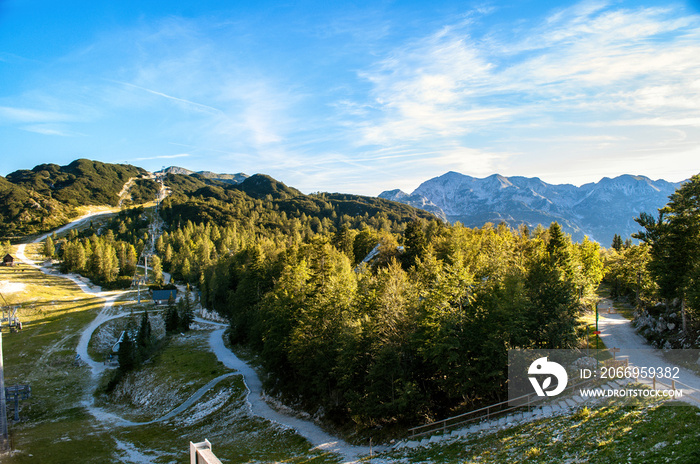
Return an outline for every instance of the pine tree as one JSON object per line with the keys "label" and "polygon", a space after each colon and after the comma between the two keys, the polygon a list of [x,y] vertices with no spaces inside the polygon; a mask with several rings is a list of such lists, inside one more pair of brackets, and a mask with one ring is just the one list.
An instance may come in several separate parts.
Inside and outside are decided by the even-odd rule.
{"label": "pine tree", "polygon": [[189,282],[191,279],[192,270],[191,266],[190,261],[187,257],[185,257],[182,263],[181,270],[181,274],[183,279]]}
{"label": "pine tree", "polygon": [[86,250],[81,242],[76,242],[75,247],[75,271],[81,271],[86,268],[87,262]]}
{"label": "pine tree", "polygon": [[164,240],[162,235],[160,235],[157,239],[155,243],[155,248],[158,253],[163,253],[164,251]]}
{"label": "pine tree", "polygon": [[171,295],[168,301],[168,305],[165,314],[165,320],[164,318],[165,328],[167,333],[174,333],[178,331],[180,326],[180,322],[177,308],[173,299]]}
{"label": "pine tree", "polygon": [[47,236],[46,241],[45,239],[43,253],[46,257],[50,259],[53,258],[55,251],[55,246],[54,241],[51,236]]}
{"label": "pine tree", "polygon": [[127,372],[134,369],[136,367],[138,362],[137,349],[132,339],[134,330],[133,322],[130,318],[124,331],[123,338],[119,345],[118,356],[119,367],[122,372]]}
{"label": "pine tree", "polygon": [[687,331],[686,308],[686,297],[693,282],[696,270],[700,264],[700,197],[700,175],[695,175],[670,196],[670,200],[666,207],[659,210],[658,220],[645,212],[635,219],[646,230],[632,236],[650,245],[651,260],[648,268],[659,286],[659,293],[664,299],[680,298],[683,330]]}
{"label": "pine tree", "polygon": [[150,264],[152,271],[152,276],[153,282],[157,285],[162,286],[164,282],[164,278],[163,273],[162,266],[160,258],[156,255],[152,255],[151,258]]}
{"label": "pine tree", "polygon": [[619,252],[622,250],[623,246],[623,242],[621,236],[617,234],[614,234],[612,245],[612,248]]}
{"label": "pine tree", "polygon": [[107,242],[104,246],[103,265],[104,266],[101,272],[101,276],[105,282],[113,282],[119,274],[119,263],[115,249],[112,243]]}
{"label": "pine tree", "polygon": [[139,329],[136,340],[140,352],[145,353],[150,347],[152,340],[151,338],[152,334],[152,328],[149,320],[148,311],[145,311],[141,318]]}
{"label": "pine tree", "polygon": [[415,264],[416,259],[422,259],[425,253],[427,245],[427,242],[423,227],[423,223],[418,220],[414,220],[406,226],[406,229],[404,235],[404,243],[405,251],[402,256],[402,260],[404,263],[404,268],[408,269]]}
{"label": "pine tree", "polygon": [[173,249],[170,243],[168,243],[165,248],[164,257],[164,261],[167,267],[171,264],[173,257]]}
{"label": "pine tree", "polygon": [[191,323],[194,321],[194,313],[191,300],[191,296],[190,287],[187,283],[186,292],[184,298],[180,300],[179,305],[179,312],[178,316],[179,320],[179,326],[182,331],[189,331]]}
{"label": "pine tree", "polygon": [[130,276],[134,274],[136,270],[137,258],[136,251],[135,247],[131,244],[127,244],[125,248],[126,257],[123,272],[124,275]]}
{"label": "pine tree", "polygon": [[571,250],[571,242],[570,237],[565,234],[557,222],[553,222],[548,229],[549,238],[546,249],[552,262],[564,273],[567,279],[573,279],[574,273]]}

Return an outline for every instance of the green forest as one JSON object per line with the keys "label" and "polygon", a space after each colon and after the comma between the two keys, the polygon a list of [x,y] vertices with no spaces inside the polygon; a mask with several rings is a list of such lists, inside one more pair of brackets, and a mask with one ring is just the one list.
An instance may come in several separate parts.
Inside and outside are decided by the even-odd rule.
{"label": "green forest", "polygon": [[612,296],[638,303],[640,308],[657,308],[662,301],[669,312],[677,305],[687,326],[679,333],[688,347],[697,324],[700,235],[700,176],[695,176],[671,197],[668,205],[655,216],[640,214],[639,244],[617,237],[608,250],[587,239],[574,244],[557,223],[531,230],[524,226],[515,230],[503,224],[474,228],[445,224],[425,212],[387,200],[338,194],[305,195],[266,176],[253,176],[234,186],[197,176],[167,175],[166,184],[174,193],[160,205],[159,213],[168,227],[157,237],[148,236],[149,210],[138,208],[125,209],[101,232],[90,229],[57,241],[65,270],[81,272],[109,285],[128,284],[138,257],[151,239],[157,256],[153,260],[159,277],[162,269],[199,290],[202,305],[218,312],[230,321],[230,343],[252,350],[261,366],[267,390],[291,404],[348,429],[403,427],[472,409],[505,399],[507,350],[513,348],[565,348],[582,346],[584,330],[579,317],[589,310],[601,280],[610,287]]}
{"label": "green forest", "polygon": [[103,228],[99,236],[92,224],[80,233],[73,228],[65,238],[57,239],[54,234],[44,241],[44,256],[61,258],[61,271],[71,273],[75,272],[90,278],[94,282],[106,288],[128,288],[132,283],[139,257],[142,253],[148,240],[147,227],[150,221],[143,208],[139,207],[122,210],[111,223],[109,227]]}
{"label": "green forest", "polygon": [[[578,316],[583,309],[578,298],[591,292],[602,278],[602,265],[596,243],[572,244],[556,223],[546,229],[512,231],[505,226],[471,229],[418,219],[406,224],[402,234],[365,227],[358,232],[348,229],[318,234],[308,240],[268,240],[247,245],[205,269],[201,283],[203,303],[229,317],[231,341],[253,347],[269,375],[267,387],[294,402],[315,410],[320,404],[327,417],[341,424],[350,420],[362,427],[394,423],[405,424],[437,417],[504,399],[507,349],[516,347],[565,348],[579,345]],[[369,245],[379,242],[379,253],[370,263],[359,264]]]}
{"label": "green forest", "polygon": [[636,220],[640,226],[640,231],[632,237],[639,240],[638,244],[616,240],[605,256],[606,281],[611,287],[613,296],[625,298],[639,308],[638,316],[650,315],[676,322],[680,330],[665,334],[649,334],[650,341],[660,347],[688,348],[700,346],[700,175],[695,175],[671,196],[667,205],[656,214],[642,213]]}
{"label": "green forest", "polygon": [[[179,281],[191,283],[201,291],[201,303],[230,319],[230,341],[253,349],[263,367],[268,390],[313,413],[321,411],[327,420],[360,428],[409,424],[504,399],[507,349],[514,347],[560,348],[577,346],[581,336],[578,317],[583,310],[582,301],[596,288],[604,273],[599,246],[589,240],[573,244],[556,223],[547,228],[513,230],[504,225],[488,225],[479,229],[444,224],[423,211],[381,199],[334,194],[303,195],[266,176],[253,176],[237,186],[205,185],[204,180],[171,174],[165,183],[175,192],[161,204],[160,213],[170,227],[153,244],[164,269]],[[137,257],[148,240],[145,215],[142,209],[125,209],[99,236],[91,229],[69,236],[62,247],[65,269],[82,272],[102,282],[127,281]],[[373,259],[362,262],[374,250]]]}

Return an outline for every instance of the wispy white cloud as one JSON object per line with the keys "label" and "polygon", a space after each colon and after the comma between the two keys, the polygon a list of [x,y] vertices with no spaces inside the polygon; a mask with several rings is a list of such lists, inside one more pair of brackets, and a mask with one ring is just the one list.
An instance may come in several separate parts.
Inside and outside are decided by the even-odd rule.
{"label": "wispy white cloud", "polygon": [[[617,150],[621,152],[632,150],[640,138],[636,135],[653,126],[666,129],[698,125],[700,113],[700,17],[679,15],[673,8],[620,8],[607,2],[588,1],[556,11],[539,22],[526,23],[514,30],[481,33],[474,22],[449,26],[388,53],[372,67],[366,69],[358,75],[372,85],[370,101],[343,104],[348,118],[362,135],[359,144],[389,146],[411,142],[415,154],[437,149],[440,154],[428,158],[435,164],[475,174],[487,173],[490,168],[506,167],[519,157],[545,160],[556,143],[578,144],[578,150]],[[667,140],[668,134],[644,134],[643,140]],[[665,147],[671,151],[682,150],[676,140]],[[686,136],[700,146],[700,138],[695,134]],[[509,153],[502,157],[487,153]]]}
{"label": "wispy white cloud", "polygon": [[176,102],[195,109],[213,114],[220,115],[224,112],[217,108],[182,98],[177,97],[130,83],[114,81],[117,83],[129,87],[141,90],[148,93]]}
{"label": "wispy white cloud", "polygon": [[72,137],[81,136],[85,135],[66,129],[65,127],[53,124],[31,124],[33,125],[22,126],[21,129],[26,131],[40,134],[44,135],[66,137]]}
{"label": "wispy white cloud", "polygon": [[448,27],[422,40],[399,49],[360,76],[373,84],[371,107],[375,108],[374,118],[362,127],[363,143],[384,145],[407,139],[416,140],[437,136],[441,137],[462,135],[472,131],[482,123],[495,120],[507,120],[514,112],[509,109],[482,104],[473,100],[472,96],[487,83],[493,67],[487,58],[469,44],[470,39],[460,35]]}
{"label": "wispy white cloud", "polygon": [[190,157],[193,155],[185,153],[181,153],[183,154],[163,155],[147,157],[144,157],[132,158],[137,161],[151,160],[170,159],[185,158]]}
{"label": "wispy white cloud", "polygon": [[12,123],[34,123],[53,122],[70,121],[75,120],[75,117],[66,113],[28,108],[10,107],[0,107],[0,119]]}

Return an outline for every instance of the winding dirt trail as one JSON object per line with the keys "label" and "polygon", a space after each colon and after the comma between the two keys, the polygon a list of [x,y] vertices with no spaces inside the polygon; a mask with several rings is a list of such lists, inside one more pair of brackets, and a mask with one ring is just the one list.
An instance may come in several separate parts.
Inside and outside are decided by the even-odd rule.
{"label": "winding dirt trail", "polygon": [[[363,456],[369,455],[371,451],[369,447],[351,445],[343,440],[329,434],[312,422],[283,414],[273,409],[264,401],[262,383],[256,372],[226,347],[223,338],[226,327],[224,324],[210,322],[202,320],[200,321],[221,326],[210,334],[209,342],[212,351],[225,366],[240,373],[249,392],[246,399],[251,414],[263,418],[287,428],[292,429],[312,443],[316,449],[332,452],[341,455],[344,463],[356,462]],[[375,447],[373,451],[383,451],[385,447]]]}
{"label": "winding dirt trail", "polygon": [[[671,363],[664,358],[662,351],[651,347],[642,336],[638,334],[630,321],[618,313],[604,313],[600,313],[599,322],[600,337],[608,349],[613,348],[620,348],[615,358],[622,359],[628,359],[629,363],[638,367],[652,367],[673,368],[678,367],[679,379],[683,384],[682,388],[690,394],[700,399],[700,376],[689,370]],[[612,301],[605,299],[601,301],[603,307],[612,307]],[[696,406],[700,404],[690,398],[683,399]],[[670,380],[664,380],[665,383],[670,383]]]}
{"label": "winding dirt trail", "polygon": [[[290,416],[274,410],[264,401],[262,383],[256,372],[225,346],[223,336],[227,325],[198,318],[197,322],[213,325],[218,327],[210,333],[209,343],[212,351],[225,366],[234,371],[215,378],[201,388],[180,405],[161,417],[147,422],[133,422],[95,406],[93,394],[100,376],[108,367],[104,363],[93,360],[88,353],[88,344],[94,332],[103,324],[113,319],[128,316],[128,314],[116,312],[113,306],[118,297],[128,292],[124,291],[103,292],[99,287],[91,287],[79,276],[71,274],[51,274],[71,280],[85,293],[104,299],[104,305],[96,317],[81,333],[76,352],[90,369],[92,380],[92,388],[85,394],[81,403],[97,421],[117,426],[130,427],[147,425],[168,420],[184,412],[221,381],[233,375],[241,374],[248,391],[246,399],[250,414],[263,418],[285,428],[291,429],[308,440],[315,448],[341,455],[343,463],[355,463],[363,456],[367,456],[373,451],[380,452],[386,447],[374,447],[354,446],[325,432],[313,422]],[[22,244],[17,247],[16,255],[22,262],[39,270],[44,273],[50,273],[49,269],[39,266],[25,255],[26,244]],[[92,213],[79,218],[55,231],[62,232],[81,224],[94,216],[107,213]],[[45,234],[35,239],[32,243],[41,243],[49,234]]]}

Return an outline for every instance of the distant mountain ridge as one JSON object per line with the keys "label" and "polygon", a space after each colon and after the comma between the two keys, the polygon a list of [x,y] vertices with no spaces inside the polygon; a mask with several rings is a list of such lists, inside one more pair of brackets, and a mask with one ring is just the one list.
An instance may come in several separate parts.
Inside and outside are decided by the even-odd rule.
{"label": "distant mountain ridge", "polygon": [[663,180],[654,181],[644,176],[623,175],[611,179],[606,177],[595,183],[589,183],[579,187],[569,184],[549,184],[539,179],[516,176],[508,177],[496,174],[485,178],[477,178],[454,172],[450,172],[422,183],[411,195],[399,190],[383,191],[378,197],[397,201],[429,211],[451,222],[461,222],[468,227],[478,227],[488,222],[495,223],[504,222],[513,227],[524,224],[531,228],[539,224],[547,226],[556,220],[574,240],[582,240],[585,235],[605,246],[609,246],[615,233],[626,237],[640,229],[634,220],[642,211],[656,215],[657,210],[667,204],[668,198],[682,183],[674,183]]}
{"label": "distant mountain ridge", "polygon": [[199,175],[208,179],[212,179],[231,184],[238,184],[242,182],[250,176],[244,173],[228,174],[216,173],[209,171],[192,171],[188,169],[176,166],[171,166],[169,167],[155,172],[155,174],[170,174],[193,175]]}
{"label": "distant mountain ridge", "polygon": [[[126,164],[113,164],[80,158],[63,167],[55,164],[41,164],[30,170],[18,170],[0,178],[0,240],[12,239],[17,240],[27,235],[48,231],[65,224],[77,215],[80,206],[103,205],[117,206],[125,186],[129,185],[130,204],[145,203],[154,198],[160,187],[153,178],[158,176],[171,193],[166,202],[175,196],[188,212],[188,219],[207,220],[226,214],[227,208],[253,199],[266,204],[274,203],[275,207],[289,214],[304,214],[309,217],[323,216],[326,221],[341,215],[373,217],[404,221],[408,218],[432,218],[430,213],[396,202],[361,195],[323,193],[308,195],[265,174],[220,174],[207,171],[195,172],[175,165],[152,174],[142,168]],[[207,200],[218,200],[219,203],[205,204]]]}

